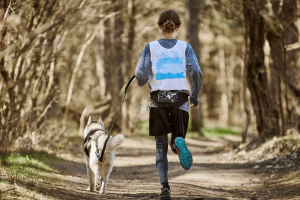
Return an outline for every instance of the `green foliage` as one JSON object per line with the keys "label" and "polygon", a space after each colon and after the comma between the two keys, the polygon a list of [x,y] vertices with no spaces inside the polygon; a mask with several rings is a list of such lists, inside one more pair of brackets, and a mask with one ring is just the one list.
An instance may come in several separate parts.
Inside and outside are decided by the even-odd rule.
{"label": "green foliage", "polygon": [[241,134],[242,133],[238,131],[234,131],[231,127],[224,128],[220,128],[219,127],[215,128],[201,128],[201,132],[193,132],[188,128],[187,138],[188,137],[195,139],[202,140],[208,139],[212,137],[215,137],[224,138],[224,136],[229,135],[240,136]]}
{"label": "green foliage", "polygon": [[148,132],[149,132],[149,122],[147,121],[138,121],[140,122],[136,122],[135,125],[138,129],[142,129]]}
{"label": "green foliage", "polygon": [[[191,130],[191,120],[189,120],[189,122],[187,132],[187,136],[194,139],[198,139],[200,140],[204,139],[202,131],[202,128],[197,132]],[[200,127],[203,127],[203,124],[200,124]]]}
{"label": "green foliage", "polygon": [[47,171],[52,173],[57,172],[42,160],[55,161],[60,161],[57,157],[48,154],[44,152],[39,152],[27,151],[21,153],[15,154],[11,153],[9,154],[5,154],[0,156],[1,170],[2,178],[1,176],[0,182],[7,184],[11,184],[15,182],[20,181],[24,183],[31,182],[37,182],[40,176],[44,175]]}
{"label": "green foliage", "polygon": [[[277,32],[276,27],[275,29],[275,24],[273,27],[272,25],[272,30],[275,35],[277,36],[281,36],[281,34]],[[276,24],[276,22],[273,23]]]}
{"label": "green foliage", "polygon": [[149,138],[149,122],[147,121],[139,121],[135,123],[135,125],[138,130],[139,131],[135,134],[134,135],[133,137],[137,137],[141,138],[139,137],[143,138],[152,139],[152,137]]}
{"label": "green foliage", "polygon": [[207,139],[200,134],[202,133],[196,132],[188,131],[187,133],[187,137],[190,138],[200,140],[204,140]]}
{"label": "green foliage", "polygon": [[79,127],[78,123],[74,121],[72,121],[71,124],[72,127],[77,128]]}
{"label": "green foliage", "polygon": [[228,127],[226,128],[203,128],[202,131],[204,136],[208,138],[215,137],[213,136],[222,138],[226,135],[233,135],[237,136],[241,135],[241,132],[238,132],[231,129],[233,128]]}
{"label": "green foliage", "polygon": [[60,145],[60,148],[63,149],[67,149],[67,146],[65,145]]}
{"label": "green foliage", "polygon": [[[216,127],[218,128],[202,128],[200,133],[198,132],[194,132],[190,130],[190,123],[189,121],[189,126],[187,132],[187,137],[193,138],[194,139],[198,139],[202,140],[206,138],[217,137],[222,138],[226,135],[230,135],[239,136],[241,135],[241,132],[233,130],[234,129],[230,127],[224,128]],[[149,132],[149,122],[147,121],[141,122],[141,121],[135,123],[136,127],[141,130],[138,134],[134,135],[136,136],[141,137],[147,137]]]}
{"label": "green foliage", "polygon": [[39,191],[43,188],[47,188],[58,180],[52,175],[59,173],[51,167],[49,163],[57,163],[63,160],[53,155],[51,155],[42,151],[25,151],[20,153],[12,153],[4,154],[0,155],[0,191],[5,191],[0,193],[0,199],[11,199],[19,196],[22,200],[24,195],[25,199],[31,198],[32,200],[31,195],[36,196],[35,190]]}

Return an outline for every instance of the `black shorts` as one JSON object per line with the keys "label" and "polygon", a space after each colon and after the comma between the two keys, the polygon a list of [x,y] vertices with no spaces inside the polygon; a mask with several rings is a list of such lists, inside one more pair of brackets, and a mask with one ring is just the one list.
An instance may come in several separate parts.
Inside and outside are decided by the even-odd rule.
{"label": "black shorts", "polygon": [[[178,109],[174,111],[173,112],[172,107],[161,107],[160,110],[154,107],[150,107],[149,126],[149,135],[152,136],[159,136],[164,135],[170,133],[172,133],[171,140],[171,144],[173,143],[176,137],[181,137],[185,138],[186,136],[188,126],[189,118],[189,113],[185,111]],[[163,111],[167,120],[167,123],[166,122],[163,118],[161,112]],[[170,110],[172,110],[171,114]]]}

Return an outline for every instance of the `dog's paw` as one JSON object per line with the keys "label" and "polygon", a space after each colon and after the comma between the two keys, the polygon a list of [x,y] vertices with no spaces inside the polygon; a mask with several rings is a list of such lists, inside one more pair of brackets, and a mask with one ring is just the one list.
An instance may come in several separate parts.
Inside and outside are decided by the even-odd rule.
{"label": "dog's paw", "polygon": [[93,187],[90,187],[90,185],[87,189],[87,191],[93,192]]}
{"label": "dog's paw", "polygon": [[102,184],[96,184],[95,191],[100,191],[101,185]]}

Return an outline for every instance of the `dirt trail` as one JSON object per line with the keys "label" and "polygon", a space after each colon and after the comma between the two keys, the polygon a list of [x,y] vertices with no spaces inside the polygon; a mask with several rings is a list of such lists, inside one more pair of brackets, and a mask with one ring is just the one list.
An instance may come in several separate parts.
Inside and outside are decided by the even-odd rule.
{"label": "dirt trail", "polygon": [[[281,177],[279,172],[271,178],[272,173],[257,169],[257,163],[241,162],[240,160],[228,162],[228,154],[224,153],[211,154],[207,152],[207,147],[220,146],[230,142],[230,140],[220,139],[213,141],[201,141],[190,139],[186,139],[188,146],[193,155],[193,165],[191,169],[187,171],[181,168],[177,156],[169,149],[168,153],[169,167],[169,177],[172,199],[203,199],[207,200],[218,199],[285,199],[300,199],[299,185],[295,188],[284,188],[273,184],[276,178]],[[87,192],[88,183],[84,158],[81,143],[76,145],[71,154],[66,153],[62,155],[70,161],[65,161],[55,165],[54,168],[58,169],[61,173],[60,177],[62,181],[51,189],[54,191],[48,191],[53,198],[60,199],[158,199],[160,191],[159,179],[155,165],[155,140],[136,138],[132,139],[126,138],[124,143],[116,152],[116,156],[113,171],[109,179],[107,191],[107,195],[101,195],[96,192]],[[261,165],[267,165],[267,163],[261,163]]]}

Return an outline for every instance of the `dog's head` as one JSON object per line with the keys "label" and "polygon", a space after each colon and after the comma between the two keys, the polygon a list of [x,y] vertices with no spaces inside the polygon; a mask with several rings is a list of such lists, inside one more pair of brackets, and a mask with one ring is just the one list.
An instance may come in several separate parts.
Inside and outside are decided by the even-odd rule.
{"label": "dog's head", "polygon": [[87,124],[84,130],[84,136],[86,136],[89,132],[91,130],[96,129],[100,129],[105,130],[104,124],[101,117],[100,117],[98,121],[92,121],[91,115],[88,120]]}

